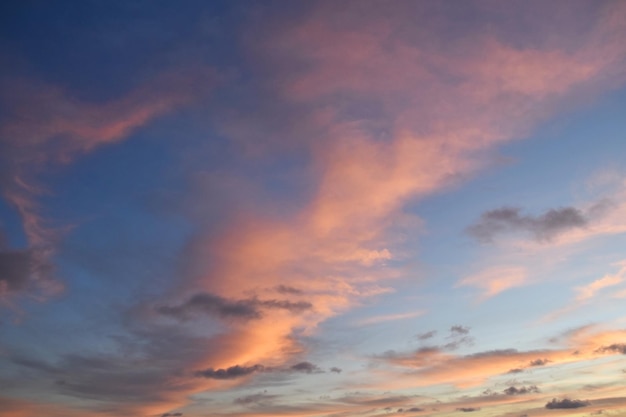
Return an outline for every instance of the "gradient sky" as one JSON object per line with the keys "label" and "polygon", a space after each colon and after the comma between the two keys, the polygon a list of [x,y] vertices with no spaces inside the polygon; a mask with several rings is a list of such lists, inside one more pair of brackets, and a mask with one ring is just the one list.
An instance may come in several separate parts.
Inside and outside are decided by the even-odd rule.
{"label": "gradient sky", "polygon": [[626,1],[160,1],[25,1],[2,2],[0,18],[0,417],[52,417],[461,416],[626,416]]}

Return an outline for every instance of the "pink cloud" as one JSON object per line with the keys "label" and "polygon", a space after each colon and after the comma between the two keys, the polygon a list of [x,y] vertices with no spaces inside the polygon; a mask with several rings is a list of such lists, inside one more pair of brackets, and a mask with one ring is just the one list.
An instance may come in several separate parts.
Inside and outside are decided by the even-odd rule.
{"label": "pink cloud", "polygon": [[521,267],[504,266],[493,267],[462,279],[456,285],[456,287],[466,286],[475,287],[482,291],[481,300],[487,299],[512,288],[521,286],[527,284],[527,273],[525,269]]}
{"label": "pink cloud", "polygon": [[[440,51],[398,37],[393,22],[353,22],[349,29],[329,22],[322,10],[298,27],[280,30],[260,42],[269,62],[273,59],[281,79],[270,82],[285,102],[329,110],[315,119],[318,141],[304,145],[312,159],[312,171],[316,181],[307,205],[280,219],[244,213],[217,237],[209,236],[196,242],[195,253],[212,259],[211,267],[183,291],[199,290],[236,299],[252,294],[261,298],[270,296],[278,285],[300,290],[293,299],[309,301],[314,310],[297,316],[278,311],[268,312],[251,330],[243,325],[232,328],[241,338],[231,351],[206,357],[206,366],[227,367],[243,363],[286,362],[292,353],[302,351],[292,337],[295,332],[314,333],[319,324],[357,304],[365,297],[385,291],[385,281],[399,274],[386,264],[403,259],[397,243],[386,234],[406,204],[436,193],[473,174],[485,164],[483,156],[499,144],[520,137],[553,112],[555,107],[587,87],[601,92],[608,87],[605,82],[626,55],[626,47],[615,42],[598,54],[599,40],[619,29],[613,22],[600,21],[593,27],[589,42],[575,51],[555,45],[520,46],[478,33],[451,42],[450,49]],[[468,369],[464,372],[465,382],[480,381],[533,358],[538,353],[515,353],[497,360],[477,357],[469,359],[451,358]],[[524,270],[507,268],[468,278],[461,283],[478,287],[489,297],[526,282]],[[345,93],[357,103],[375,103],[387,132],[383,135],[366,120],[343,118],[341,106],[332,99]],[[447,381],[458,376],[457,370],[437,361],[439,367],[421,371],[425,384]],[[281,73],[279,58],[306,63],[303,70]],[[568,351],[547,352],[551,360],[564,361]]]}

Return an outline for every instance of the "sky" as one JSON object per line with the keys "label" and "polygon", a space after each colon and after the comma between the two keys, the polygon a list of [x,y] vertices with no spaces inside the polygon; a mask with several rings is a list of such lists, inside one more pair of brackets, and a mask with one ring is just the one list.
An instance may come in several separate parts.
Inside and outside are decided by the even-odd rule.
{"label": "sky", "polygon": [[625,415],[626,399],[626,1],[371,1],[204,1],[126,0],[38,1],[2,2],[0,19],[0,417],[271,417],[492,416],[511,417]]}

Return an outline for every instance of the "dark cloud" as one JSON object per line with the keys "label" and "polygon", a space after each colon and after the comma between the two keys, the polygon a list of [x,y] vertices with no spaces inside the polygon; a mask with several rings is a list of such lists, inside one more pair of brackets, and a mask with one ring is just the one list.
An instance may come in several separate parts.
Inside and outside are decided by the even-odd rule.
{"label": "dark cloud", "polygon": [[531,367],[535,367],[544,366],[550,362],[548,359],[543,359],[540,358],[530,361],[529,366]]}
{"label": "dark cloud", "polygon": [[7,248],[4,243],[4,239],[0,231],[0,296],[17,293],[23,291],[29,290],[31,287],[50,279],[52,273],[53,267],[48,258],[48,250],[44,248],[38,249],[32,249],[14,250]]}
{"label": "dark cloud", "polygon": [[567,399],[567,398],[560,400],[554,398],[546,404],[544,408],[551,409],[571,409],[583,407],[587,406],[590,404],[588,401],[576,400]]}
{"label": "dark cloud", "polygon": [[162,314],[171,316],[182,319],[186,318],[192,313],[200,312],[205,314],[214,315],[224,318],[230,318],[253,319],[262,317],[260,311],[253,305],[246,301],[231,301],[218,296],[206,293],[201,293],[193,296],[184,303],[178,306],[162,306],[157,308],[157,311]]}
{"label": "dark cloud", "polygon": [[342,371],[342,369],[337,367],[331,367],[330,370],[330,372],[337,373],[341,373]]}
{"label": "dark cloud", "polygon": [[55,394],[92,401],[96,404],[106,404],[107,412],[123,415],[135,406],[146,404],[162,404],[165,412],[174,398],[181,399],[200,382],[193,377],[235,381],[261,372],[294,373],[288,366],[283,369],[267,369],[261,365],[246,364],[223,369],[204,369],[195,373],[193,368],[189,372],[189,365],[218,356],[232,346],[232,340],[236,333],[223,333],[208,338],[189,335],[183,326],[173,325],[160,325],[151,327],[132,328],[131,333],[116,338],[117,350],[106,355],[85,353],[64,355],[45,361],[22,353],[12,352],[8,357],[12,365],[21,367],[15,371],[17,375],[23,375],[26,385],[35,380],[47,381]]}
{"label": "dark cloud", "polygon": [[237,398],[233,402],[236,404],[249,406],[250,405],[267,405],[273,401],[273,400],[279,396],[275,395],[270,395],[263,393],[255,394]]}
{"label": "dark cloud", "polygon": [[213,315],[222,318],[231,318],[248,320],[253,319],[259,319],[262,315],[262,309],[281,309],[290,311],[295,313],[299,313],[310,309],[313,307],[311,303],[302,301],[294,302],[286,300],[259,300],[255,298],[242,300],[229,300],[219,296],[207,293],[199,293],[194,295],[181,305],[175,306],[161,306],[156,308],[159,313],[181,319],[186,319],[195,313],[201,313],[209,315]]}
{"label": "dark cloud", "polygon": [[[469,327],[458,325],[450,326],[449,335],[445,338],[449,341],[442,345],[427,346],[419,349],[416,353],[431,353],[434,351],[442,351],[446,350],[448,351],[455,350],[464,345],[468,346],[474,344],[474,338],[469,335],[470,331]],[[422,341],[432,339],[437,333],[437,331],[433,330],[428,332],[417,334],[415,339]]]}
{"label": "dark cloud", "polygon": [[403,405],[409,401],[411,401],[411,397],[401,395],[385,397],[386,396],[380,397],[377,396],[371,397],[360,392],[354,392],[346,396],[337,398],[336,399],[337,402],[356,405],[361,405],[373,407],[384,407],[390,410],[394,407]]}
{"label": "dark cloud", "polygon": [[312,363],[307,361],[303,361],[296,364],[290,367],[289,369],[296,372],[309,373],[319,373],[323,372],[318,366]]}
{"label": "dark cloud", "polygon": [[433,337],[437,334],[437,330],[428,331],[428,332],[417,334],[415,338],[421,341],[427,340]]}
{"label": "dark cloud", "polygon": [[519,352],[515,349],[497,349],[481,352],[476,353],[469,355],[467,355],[466,358],[472,358],[495,357],[506,357],[518,354]]}
{"label": "dark cloud", "polygon": [[478,411],[481,409],[478,407],[459,407],[461,408],[456,408],[456,411],[467,412],[473,412]]}
{"label": "dark cloud", "polygon": [[511,386],[502,391],[504,392],[503,393],[507,395],[520,395],[532,393],[538,393],[540,392],[537,386],[535,385],[531,385],[527,387],[523,386],[519,387]]}
{"label": "dark cloud", "polygon": [[11,292],[23,289],[27,284],[30,279],[32,259],[30,251],[0,251],[0,294]]}
{"label": "dark cloud", "polygon": [[618,353],[625,354],[626,356],[626,344],[622,343],[615,343],[617,344],[612,344],[607,346],[603,346],[595,350],[596,353]]}
{"label": "dark cloud", "polygon": [[201,371],[197,371],[193,374],[197,377],[201,377],[211,379],[225,380],[230,379],[234,379],[246,376],[264,369],[265,368],[261,365],[258,364],[253,366],[247,367],[237,365],[224,369],[215,369],[211,368]]}
{"label": "dark cloud", "polygon": [[470,328],[465,326],[455,325],[450,327],[450,334],[446,339],[453,339],[441,347],[444,350],[455,350],[459,348],[464,345],[471,345],[475,342],[473,337],[469,336]]}
{"label": "dark cloud", "polygon": [[277,309],[282,309],[297,313],[312,309],[312,304],[308,302],[303,301],[293,302],[286,300],[267,300],[263,301],[251,300],[250,303],[259,305],[266,308]]}
{"label": "dark cloud", "polygon": [[278,285],[275,289],[276,289],[276,291],[282,294],[300,295],[304,292],[296,288],[284,285]]}
{"label": "dark cloud", "polygon": [[524,370],[520,368],[514,368],[510,370],[507,373],[513,374],[518,373],[522,373]]}
{"label": "dark cloud", "polygon": [[183,413],[177,412],[175,413],[165,413],[160,416],[162,417],[178,417],[183,416]]}
{"label": "dark cloud", "polygon": [[410,408],[404,411],[409,412],[421,412],[426,410],[418,407],[413,407],[411,408]]}
{"label": "dark cloud", "polygon": [[[224,349],[228,344],[228,336],[222,335],[209,338],[191,336],[184,333],[182,329],[170,326],[136,329],[132,333],[115,339],[117,349],[106,354],[73,353],[53,357],[47,361],[31,357],[24,353],[11,353],[10,357],[11,363],[22,368],[15,374],[23,376],[22,383],[31,385],[33,380],[50,381],[49,389],[60,395],[92,401],[96,404],[106,404],[108,412],[123,416],[129,408],[147,403],[156,404],[171,404],[171,400],[198,383],[191,378],[181,379],[180,375],[187,369],[188,363],[197,361]],[[101,406],[93,405],[97,410]]]}
{"label": "dark cloud", "polygon": [[447,343],[441,347],[443,348],[441,349],[448,350],[455,350],[459,348],[464,345],[469,346],[473,345],[474,341],[474,338],[468,336],[464,336],[462,337]]}
{"label": "dark cloud", "polygon": [[469,334],[471,328],[459,325],[453,325],[455,326],[451,326],[450,331],[451,335],[464,335]]}
{"label": "dark cloud", "polygon": [[503,207],[482,213],[479,221],[467,228],[467,233],[478,240],[484,242],[491,242],[496,235],[508,232],[527,232],[537,240],[549,240],[561,233],[570,229],[585,227],[589,221],[582,212],[575,208],[567,207],[549,210],[540,216],[523,215],[521,209],[512,207]]}
{"label": "dark cloud", "polygon": [[12,363],[34,370],[49,374],[57,374],[62,372],[59,367],[48,363],[38,359],[20,355],[16,355],[10,358]]}

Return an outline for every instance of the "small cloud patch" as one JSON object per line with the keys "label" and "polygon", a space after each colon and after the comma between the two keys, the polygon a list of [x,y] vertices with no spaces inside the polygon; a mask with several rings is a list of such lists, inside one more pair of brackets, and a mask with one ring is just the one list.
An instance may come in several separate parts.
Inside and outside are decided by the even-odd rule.
{"label": "small cloud patch", "polygon": [[554,398],[546,404],[544,408],[551,409],[572,409],[584,407],[590,404],[588,401],[567,399],[567,398],[560,400]]}

